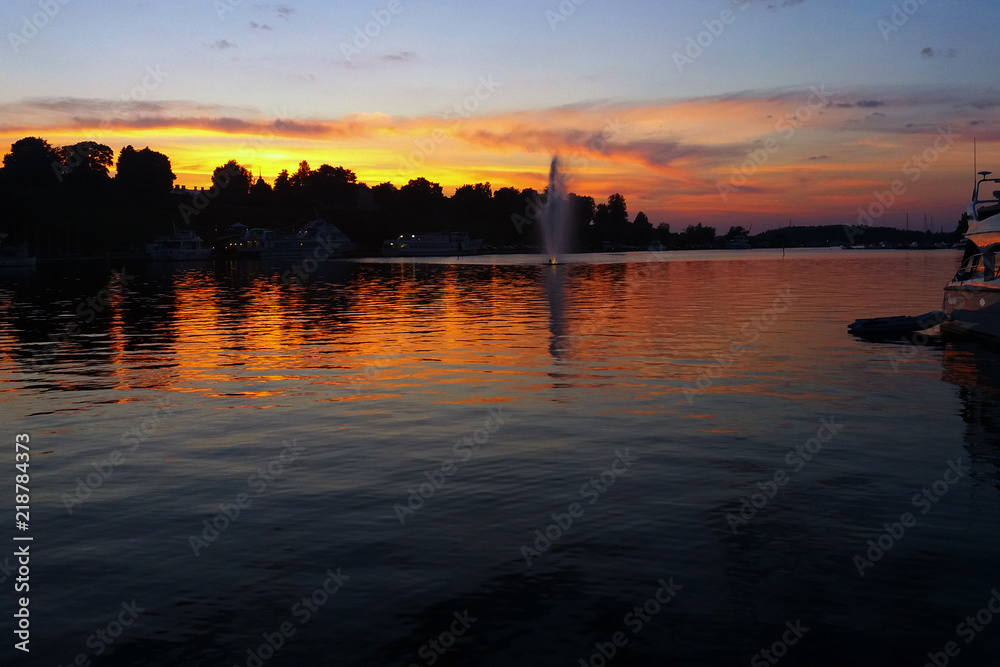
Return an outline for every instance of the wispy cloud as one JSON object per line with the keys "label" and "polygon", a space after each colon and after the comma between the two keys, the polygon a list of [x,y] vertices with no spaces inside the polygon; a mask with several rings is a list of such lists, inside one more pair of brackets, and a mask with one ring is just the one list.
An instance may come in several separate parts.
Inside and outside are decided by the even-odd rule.
{"label": "wispy cloud", "polygon": [[734,4],[742,6],[750,3],[761,4],[766,4],[766,9],[773,10],[780,8],[794,6],[804,3],[804,0],[783,0],[780,2],[775,2],[772,0],[733,0]]}
{"label": "wispy cloud", "polygon": [[954,48],[936,50],[931,47],[926,47],[921,50],[921,55],[926,58],[933,58],[937,57],[950,58],[954,58],[957,56],[957,52]]}
{"label": "wispy cloud", "polygon": [[278,17],[287,21],[289,18],[296,10],[288,5],[280,4],[254,4],[254,8],[263,11],[274,14]]}
{"label": "wispy cloud", "polygon": [[383,60],[391,62],[405,62],[415,60],[417,57],[416,53],[409,51],[401,51],[383,56]]}
{"label": "wispy cloud", "polygon": [[236,48],[237,45],[225,39],[223,39],[214,42],[208,46],[211,48],[223,50],[227,49]]}
{"label": "wispy cloud", "polygon": [[[268,136],[279,153],[310,159],[326,159],[333,152],[367,179],[396,181],[422,174],[447,184],[491,178],[495,183],[513,182],[521,187],[537,183],[523,180],[524,165],[555,152],[586,166],[579,178],[579,193],[594,194],[619,186],[651,209],[666,210],[671,206],[700,211],[718,205],[718,184],[744,169],[749,175],[738,193],[762,212],[789,191],[805,192],[808,198],[785,203],[790,212],[794,207],[848,206],[854,199],[862,199],[911,156],[930,145],[945,126],[983,142],[1000,140],[1000,120],[994,116],[988,91],[973,97],[948,87],[893,90],[843,90],[830,95],[831,104],[818,108],[789,136],[785,122],[809,99],[810,89],[750,91],[721,96],[636,103],[580,104],[466,117],[435,115],[403,117],[374,113],[328,118],[273,118],[266,110],[180,101],[142,101],[123,107],[119,101],[82,98],[38,98],[0,106],[0,135],[12,141],[23,136],[53,136],[64,144],[102,132],[109,142],[140,142],[173,146],[179,158],[210,166],[229,157],[241,138]],[[436,146],[418,173],[402,175],[399,166],[413,150],[431,142]],[[769,140],[776,146],[760,164],[747,162]],[[274,158],[264,166],[273,170],[287,167]],[[851,156],[849,163],[830,157],[846,150]]]}

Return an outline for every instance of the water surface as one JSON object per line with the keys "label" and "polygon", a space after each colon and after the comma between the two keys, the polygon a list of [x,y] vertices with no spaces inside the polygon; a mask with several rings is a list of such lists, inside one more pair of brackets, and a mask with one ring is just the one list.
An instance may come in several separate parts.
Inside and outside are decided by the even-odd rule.
{"label": "water surface", "polygon": [[[0,274],[0,408],[5,441],[24,431],[32,436],[32,664],[69,664],[82,652],[97,665],[248,665],[256,652],[269,665],[507,665],[598,664],[618,631],[627,642],[608,663],[618,665],[744,665],[781,640],[789,622],[810,628],[794,646],[777,647],[783,665],[921,665],[952,640],[962,649],[954,664],[982,664],[1000,648],[1000,627],[985,626],[968,644],[955,626],[985,606],[997,586],[1000,359],[993,350],[965,343],[873,343],[849,337],[845,325],[857,317],[921,313],[941,307],[942,288],[961,259],[958,253],[841,250],[595,254],[552,268],[528,257],[325,263],[302,284],[281,283],[290,265],[265,263],[125,266],[125,286],[104,267],[46,267]],[[907,511],[917,522],[859,574],[859,558]],[[133,600],[144,611],[109,645],[91,637]],[[966,471],[934,503],[913,498],[945,477],[951,463]],[[639,622],[634,612],[672,580],[676,594]],[[755,492],[771,494],[748,520],[732,520]],[[279,650],[259,652],[269,634]],[[274,641],[284,621],[294,634]]]}

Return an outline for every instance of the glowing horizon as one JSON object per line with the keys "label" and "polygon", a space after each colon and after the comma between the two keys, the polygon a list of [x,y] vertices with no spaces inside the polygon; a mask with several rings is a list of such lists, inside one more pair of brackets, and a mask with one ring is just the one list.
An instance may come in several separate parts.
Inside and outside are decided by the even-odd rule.
{"label": "glowing horizon", "polygon": [[[114,12],[99,3],[92,16],[67,3],[32,39],[10,40],[16,56],[0,64],[12,85],[0,95],[0,141],[7,146],[25,136],[41,136],[56,147],[92,139],[119,152],[124,145],[146,146],[169,156],[179,186],[208,187],[212,170],[233,158],[270,183],[281,170],[295,171],[300,161],[346,167],[369,185],[421,177],[441,184],[448,195],[461,185],[488,181],[496,188],[545,188],[550,157],[559,153],[572,177],[569,190],[602,201],[615,192],[625,195],[631,217],[643,210],[654,223],[781,225],[851,223],[898,179],[907,187],[878,222],[899,226],[907,213],[931,215],[936,225],[951,229],[967,203],[972,177],[972,138],[977,138],[981,166],[1000,159],[1000,122],[990,113],[999,104],[995,82],[981,77],[999,57],[965,33],[986,28],[959,26],[945,8],[925,5],[896,31],[878,27],[889,11],[856,8],[839,13],[808,0],[777,5],[755,0],[615,8],[580,3],[570,14],[518,0],[509,9],[523,11],[527,24],[485,8],[412,6],[401,1],[359,9],[343,3],[258,6],[223,0],[224,11],[190,0],[170,5],[148,4]],[[62,75],[61,64],[87,53],[80,29],[100,23],[132,58],[113,51],[88,56],[94,65],[76,81]],[[619,36],[627,24],[634,37],[662,35],[661,45],[619,42],[610,50],[604,30]],[[152,22],[178,28],[179,45],[137,29]],[[856,30],[846,47],[834,38],[836,26]],[[193,28],[178,15],[184,11],[204,19]],[[496,30],[517,28],[508,43]],[[18,0],[14,16],[35,6]],[[913,170],[915,156],[933,157]],[[811,39],[789,39],[805,30]]]}

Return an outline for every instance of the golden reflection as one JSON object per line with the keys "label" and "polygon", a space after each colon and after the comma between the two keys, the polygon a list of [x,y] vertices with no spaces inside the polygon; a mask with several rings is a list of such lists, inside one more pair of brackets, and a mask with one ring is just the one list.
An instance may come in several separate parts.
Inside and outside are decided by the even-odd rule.
{"label": "golden reflection", "polygon": [[[799,259],[730,254],[718,260],[696,261],[708,255],[673,253],[643,255],[631,263],[544,265],[468,265],[415,262],[343,263],[301,285],[281,285],[280,274],[289,267],[147,268],[146,281],[114,304],[106,335],[87,347],[72,344],[72,364],[84,364],[123,388],[158,388],[202,396],[217,409],[286,407],[292,399],[338,404],[359,414],[380,414],[397,399],[419,392],[433,406],[532,399],[546,401],[593,400],[595,413],[629,411],[638,416],[675,413],[719,429],[717,408],[698,403],[706,396],[746,397],[783,392],[776,368],[804,371],[854,342],[847,338],[842,324],[864,314],[817,311],[817,304],[858,268],[848,260],[828,261],[818,252]],[[881,260],[880,296],[933,291],[954,269],[922,268],[920,256],[902,254]],[[832,301],[879,311],[883,306],[840,295]],[[797,400],[822,400],[822,382],[806,393],[795,394]],[[51,382],[68,383],[64,368],[55,367]],[[906,292],[924,274],[926,283]],[[3,327],[0,342],[13,335]]]}

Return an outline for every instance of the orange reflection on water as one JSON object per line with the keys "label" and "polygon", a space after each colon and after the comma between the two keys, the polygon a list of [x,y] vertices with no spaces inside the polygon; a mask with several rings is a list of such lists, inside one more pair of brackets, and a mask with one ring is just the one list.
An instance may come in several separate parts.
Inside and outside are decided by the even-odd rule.
{"label": "orange reflection on water", "polygon": [[[417,391],[431,404],[457,404],[520,399],[528,395],[561,402],[569,389],[601,411],[631,411],[638,416],[673,412],[700,419],[699,397],[712,394],[742,397],[783,390],[774,375],[783,367],[808,372],[812,364],[834,363],[854,342],[845,335],[844,325],[857,317],[884,314],[883,308],[904,309],[899,295],[915,295],[914,284],[940,293],[934,282],[951,273],[950,256],[926,254],[865,255],[856,261],[840,250],[782,257],[779,250],[760,253],[669,253],[636,255],[631,262],[578,264],[551,267],[533,263],[502,265],[407,262],[331,264],[303,285],[281,285],[280,274],[293,264],[269,268],[165,269],[142,297],[157,304],[142,310],[132,299],[116,306],[108,330],[107,356],[87,363],[110,363],[120,387],[157,387],[203,395],[225,408],[286,406],[290,397],[343,403],[355,410],[379,412],[389,400]],[[858,285],[851,272],[868,270],[874,265],[881,267],[879,291],[852,295],[844,285]],[[824,400],[822,381],[797,394],[800,400]],[[779,294],[791,295],[782,305]]]}

